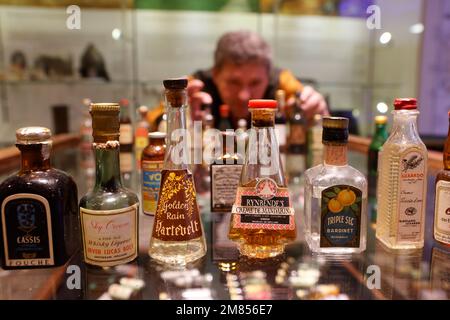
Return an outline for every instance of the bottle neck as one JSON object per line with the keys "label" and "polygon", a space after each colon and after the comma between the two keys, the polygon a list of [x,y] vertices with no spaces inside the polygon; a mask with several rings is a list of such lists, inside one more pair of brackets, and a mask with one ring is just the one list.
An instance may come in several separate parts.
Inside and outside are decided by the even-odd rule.
{"label": "bottle neck", "polygon": [[167,136],[167,151],[165,156],[164,169],[171,170],[176,170],[191,169],[191,158],[189,145],[188,143],[189,133],[187,129],[186,118],[186,109],[187,105],[183,104],[182,106],[174,107],[168,106],[167,115],[168,113]]}
{"label": "bottle neck", "polygon": [[103,144],[94,145],[95,156],[96,170],[96,180],[94,190],[99,188],[113,191],[118,189],[122,187],[122,184],[120,170],[120,157],[119,159],[120,149],[118,141],[114,141]]}
{"label": "bottle neck", "polygon": [[396,135],[400,134],[404,137],[409,138],[419,138],[417,126],[417,117],[419,113],[417,110],[397,110],[393,112],[394,120],[392,132],[392,135]]}
{"label": "bottle neck", "polygon": [[386,124],[376,124],[375,133],[375,137],[385,138],[387,135]]}
{"label": "bottle neck", "polygon": [[339,166],[343,166],[347,165],[348,161],[347,154],[347,143],[341,143],[337,144],[331,143],[324,143],[324,164],[327,165]]}
{"label": "bottle neck", "polygon": [[51,150],[51,144],[50,143],[46,144],[38,144],[22,145],[18,144],[17,146],[21,152],[21,172],[32,171],[41,171],[46,170],[51,168],[50,158]]}

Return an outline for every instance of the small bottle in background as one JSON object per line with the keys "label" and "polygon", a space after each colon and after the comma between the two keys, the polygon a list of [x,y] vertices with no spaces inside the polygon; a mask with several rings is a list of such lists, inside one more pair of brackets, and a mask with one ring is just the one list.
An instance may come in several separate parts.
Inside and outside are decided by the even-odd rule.
{"label": "small bottle in background", "polygon": [[137,123],[135,133],[134,145],[135,151],[135,155],[137,167],[139,170],[141,167],[141,158],[142,152],[145,148],[149,142],[148,138],[149,130],[149,125],[146,119],[148,111],[148,107],[144,106],[140,106],[138,109],[138,114],[139,112],[140,119]]}
{"label": "small bottle in background", "polygon": [[323,155],[322,132],[323,131],[322,124],[322,116],[317,113],[314,117],[312,125],[308,130],[307,138],[308,140],[308,144],[307,151],[308,149],[307,158],[307,168],[309,168],[322,164],[323,160]]}
{"label": "small bottle in background", "polygon": [[128,99],[120,99],[120,136],[119,140],[120,144],[120,168],[124,184],[126,187],[130,188],[132,184],[132,174],[134,166],[133,142],[134,134],[132,123],[130,116],[129,103]]}
{"label": "small bottle in background", "polygon": [[233,127],[230,120],[230,109],[228,105],[224,104],[222,105],[221,105],[219,109],[220,115],[220,119],[218,124],[217,129],[221,131],[225,131],[228,129],[233,129]]}
{"label": "small bottle in background", "polygon": [[287,142],[287,138],[288,130],[287,132],[286,107],[286,96],[284,90],[276,90],[276,99],[278,106],[277,111],[275,115],[275,129],[276,135],[280,150],[280,155],[283,168],[286,168],[286,162]]}
{"label": "small bottle in background", "polygon": [[380,115],[375,117],[375,132],[373,136],[372,140],[369,146],[368,161],[367,165],[368,183],[368,195],[371,218],[371,223],[376,223],[377,215],[377,206],[376,193],[378,174],[378,162],[379,152],[384,144],[388,137],[387,126],[388,117]]}
{"label": "small bottle in background", "polygon": [[301,92],[297,92],[296,95],[295,105],[289,123],[289,146],[287,158],[287,170],[288,179],[301,176],[304,172],[306,167],[306,156],[307,152],[306,147],[306,119],[304,118],[301,104]]}
{"label": "small bottle in background", "polygon": [[149,215],[154,215],[158,200],[161,178],[161,171],[163,167],[166,145],[165,141],[166,133],[158,132],[153,132],[148,134],[148,144],[142,152],[142,199],[143,213]]}

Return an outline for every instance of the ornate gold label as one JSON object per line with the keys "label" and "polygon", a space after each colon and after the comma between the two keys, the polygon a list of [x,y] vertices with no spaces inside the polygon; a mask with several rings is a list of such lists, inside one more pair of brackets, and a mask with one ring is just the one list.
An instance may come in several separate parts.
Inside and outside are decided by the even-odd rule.
{"label": "ornate gold label", "polygon": [[196,192],[194,186],[192,175],[185,170],[162,170],[161,186],[158,203],[155,216],[155,220],[153,228],[153,237],[162,241],[186,241],[201,237],[203,233],[196,198]]}

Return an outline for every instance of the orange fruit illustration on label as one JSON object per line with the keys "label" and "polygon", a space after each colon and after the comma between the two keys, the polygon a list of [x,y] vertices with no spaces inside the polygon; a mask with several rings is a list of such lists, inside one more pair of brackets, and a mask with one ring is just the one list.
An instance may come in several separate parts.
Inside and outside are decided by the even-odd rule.
{"label": "orange fruit illustration on label", "polygon": [[344,206],[349,206],[353,204],[356,200],[356,196],[354,192],[348,189],[347,189],[339,192],[339,193],[337,196],[337,200]]}
{"label": "orange fruit illustration on label", "polygon": [[335,199],[331,199],[328,203],[328,208],[331,212],[336,213],[342,211],[343,207],[343,206],[339,201]]}

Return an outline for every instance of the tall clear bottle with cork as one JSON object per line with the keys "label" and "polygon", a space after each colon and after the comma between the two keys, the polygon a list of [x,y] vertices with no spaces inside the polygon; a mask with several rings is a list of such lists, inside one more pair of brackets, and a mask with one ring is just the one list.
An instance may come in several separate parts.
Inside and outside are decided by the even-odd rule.
{"label": "tall clear bottle with cork", "polygon": [[379,174],[377,188],[378,207],[376,236],[383,244],[392,249],[416,249],[424,247],[424,232],[426,201],[427,175],[427,150],[418,133],[416,121],[419,113],[416,99],[411,98],[395,99],[393,113],[394,121],[390,136],[381,149],[379,156]]}
{"label": "tall clear bottle with cork", "polygon": [[187,78],[164,80],[165,96],[168,119],[167,146],[163,169],[161,173],[161,183],[149,249],[149,254],[152,258],[161,263],[179,266],[183,266],[200,258],[206,254],[206,244],[197,201],[197,197],[192,174],[192,163],[186,137],[187,133],[186,122],[187,94]]}
{"label": "tall clear bottle with cork", "polygon": [[294,212],[290,199],[279,153],[279,149],[274,128],[275,113],[277,108],[276,100],[249,100],[249,107],[252,117],[252,128],[248,131],[249,137],[244,164],[234,206],[233,207],[228,237],[237,243],[241,254],[248,257],[262,259],[274,257],[283,253],[285,245],[295,240],[296,236],[296,226]]}
{"label": "tall clear bottle with cork", "polygon": [[364,175],[347,163],[348,118],[324,117],[322,139],[324,146],[324,159],[322,164],[309,169],[305,173],[305,233],[306,240],[311,250],[316,253],[333,254],[345,254],[358,253],[364,251],[366,247],[367,219],[367,181]]}

